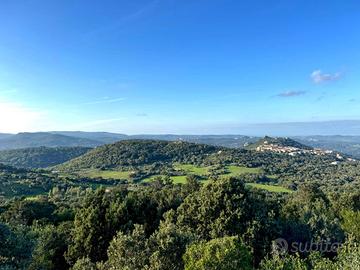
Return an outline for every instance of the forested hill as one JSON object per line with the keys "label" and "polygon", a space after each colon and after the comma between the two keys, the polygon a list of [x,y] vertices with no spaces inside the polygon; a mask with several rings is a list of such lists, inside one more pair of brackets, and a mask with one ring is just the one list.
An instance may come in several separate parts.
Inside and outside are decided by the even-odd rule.
{"label": "forested hill", "polygon": [[104,143],[94,140],[83,138],[72,137],[58,134],[53,134],[46,132],[39,132],[37,133],[21,133],[13,135],[8,135],[0,137],[0,150],[25,148],[45,146],[48,147],[73,147],[77,146],[90,147],[95,147]]}
{"label": "forested hill", "polygon": [[140,165],[153,164],[158,162],[165,163],[181,162],[186,163],[195,163],[209,155],[226,149],[220,147],[190,143],[180,141],[174,142],[166,141],[144,140],[131,140],[127,141],[123,141],[98,147],[90,151],[84,155],[56,167],[62,170],[75,170],[93,168],[105,168],[103,169],[114,168],[124,166],[136,166]]}
{"label": "forested hill", "polygon": [[38,147],[36,148],[28,148],[22,149],[6,150],[0,151],[0,162],[5,164],[20,168],[44,168],[57,165],[82,155],[89,151],[92,148],[80,147],[56,147],[52,148],[46,147]]}

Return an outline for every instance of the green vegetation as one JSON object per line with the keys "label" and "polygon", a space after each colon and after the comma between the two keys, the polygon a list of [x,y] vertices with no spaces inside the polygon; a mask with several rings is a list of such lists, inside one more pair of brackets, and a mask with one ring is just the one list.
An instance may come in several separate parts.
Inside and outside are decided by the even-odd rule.
{"label": "green vegetation", "polygon": [[36,148],[30,148],[10,150],[6,150],[0,151],[0,163],[20,168],[44,168],[57,165],[82,155],[91,149],[90,148],[80,147],[56,147],[52,148],[46,147],[40,147]]}
{"label": "green vegetation", "polygon": [[289,189],[279,186],[263,184],[253,183],[247,183],[247,186],[249,186],[253,188],[256,188],[266,190],[270,192],[287,193],[292,193],[293,191]]}
{"label": "green vegetation", "polygon": [[105,170],[101,170],[94,169],[90,170],[85,170],[78,172],[81,177],[97,178],[112,179],[118,179],[120,180],[129,179],[132,172],[128,171],[121,171]]}
{"label": "green vegetation", "polygon": [[[174,167],[176,171],[182,171],[185,175],[169,176],[172,181],[176,184],[182,184],[186,183],[186,179],[187,175],[193,175],[198,177],[203,183],[207,182],[211,179],[210,170],[217,170],[211,166],[205,167],[197,166],[189,164],[175,164]],[[248,168],[241,166],[236,166],[232,165],[230,166],[225,166],[223,170],[222,169],[223,174],[219,174],[219,177],[232,177],[239,176],[244,174],[253,173],[259,173],[261,169],[255,168]],[[142,180],[142,182],[147,183],[153,181],[159,177],[166,177],[166,175],[153,175]]]}
{"label": "green vegetation", "polygon": [[225,237],[223,238],[218,238],[205,242],[195,243],[188,247],[183,257],[184,258],[185,270],[201,270],[206,269],[229,270],[249,270],[253,269],[252,264],[252,259],[250,250],[236,237]]}
{"label": "green vegetation", "polygon": [[[91,269],[95,270],[116,269],[182,270],[187,269],[255,269],[261,270],[286,269],[358,269],[360,254],[360,163],[344,160],[334,166],[332,156],[300,155],[296,156],[212,147],[181,142],[177,143],[149,141],[127,141],[95,149],[50,171],[44,170],[18,169],[0,164],[0,269]],[[341,248],[328,251],[317,251],[300,249],[282,253],[274,245],[274,239],[284,239],[290,248],[294,244],[322,243],[327,240],[332,244],[341,244]]]}
{"label": "green vegetation", "polygon": [[[169,176],[169,179],[175,184],[185,184],[187,176],[185,175],[181,175],[183,176]],[[162,175],[153,175],[153,176],[146,178],[141,181],[144,183],[150,183],[156,180],[160,177],[161,178],[165,178],[168,176]]]}
{"label": "green vegetation", "polygon": [[261,173],[261,169],[257,168],[250,168],[242,166],[236,166],[232,165],[230,166],[226,166],[225,169],[228,172],[223,176],[236,176],[249,173],[255,173],[253,174],[260,173]]}
{"label": "green vegetation", "polygon": [[175,164],[174,166],[175,170],[180,170],[185,172],[189,174],[199,175],[200,176],[204,176],[208,174],[209,172],[208,170],[212,167],[205,167],[197,166],[190,164]]}
{"label": "green vegetation", "polygon": [[120,168],[126,166],[131,166],[148,165],[157,163],[166,164],[172,164],[177,162],[184,163],[194,163],[199,162],[204,159],[205,155],[210,154],[214,154],[219,149],[213,146],[193,144],[191,143],[179,142],[132,140],[134,141],[123,141],[108,145],[101,146],[94,149],[82,156],[57,167],[59,170],[74,171],[93,168],[104,169],[111,169]]}

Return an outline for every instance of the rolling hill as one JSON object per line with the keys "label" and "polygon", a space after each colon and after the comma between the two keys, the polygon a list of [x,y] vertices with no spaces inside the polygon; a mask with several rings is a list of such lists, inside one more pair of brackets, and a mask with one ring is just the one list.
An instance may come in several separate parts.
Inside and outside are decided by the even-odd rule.
{"label": "rolling hill", "polygon": [[89,140],[96,141],[102,144],[106,144],[113,143],[117,141],[129,139],[129,136],[124,134],[113,133],[105,132],[92,132],[72,131],[52,131],[51,134],[55,134],[85,139]]}
{"label": "rolling hill", "polygon": [[56,167],[61,170],[74,170],[94,168],[98,168],[109,169],[124,166],[132,166],[152,164],[159,162],[163,163],[176,162],[193,163],[203,158],[207,155],[215,153],[221,150],[222,148],[213,146],[177,141],[177,142],[146,140],[128,140],[98,147],[81,156]]}
{"label": "rolling hill", "polygon": [[36,148],[28,148],[22,149],[4,150],[0,151],[0,163],[13,166],[19,168],[44,168],[55,165],[60,164],[84,154],[92,148],[78,147],[56,147],[52,148],[48,147],[38,147]]}
{"label": "rolling hill", "polygon": [[54,134],[46,132],[39,132],[37,133],[21,133],[8,136],[5,136],[5,138],[0,139],[0,150],[11,149],[15,149],[35,147],[45,146],[46,147],[72,147],[76,146],[87,147],[94,147],[100,145],[104,143],[98,141],[84,138],[80,138],[62,135],[60,134]]}

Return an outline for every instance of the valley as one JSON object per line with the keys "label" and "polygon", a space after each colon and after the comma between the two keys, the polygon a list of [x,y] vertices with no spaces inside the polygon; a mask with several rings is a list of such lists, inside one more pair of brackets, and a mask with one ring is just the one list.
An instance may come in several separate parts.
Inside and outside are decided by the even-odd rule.
{"label": "valley", "polygon": [[[116,232],[120,230],[140,246],[151,239],[152,245],[148,252],[154,254],[160,249],[165,249],[166,253],[156,263],[169,260],[168,253],[175,252],[178,257],[170,262],[174,269],[182,269],[183,262],[182,257],[188,245],[196,245],[192,237],[199,237],[205,241],[209,239],[226,239],[221,235],[243,235],[246,247],[252,248],[253,265],[258,267],[268,262],[262,252],[270,252],[271,242],[280,236],[291,241],[298,233],[290,231],[298,226],[304,235],[308,233],[307,241],[316,237],[337,237],[335,241],[345,241],[342,236],[355,229],[345,229],[341,223],[329,223],[324,220],[342,220],[344,214],[356,215],[360,185],[360,162],[337,152],[316,150],[288,138],[275,138],[265,137],[241,149],[178,141],[132,139],[98,146],[94,148],[74,147],[45,147],[0,151],[2,162],[13,165],[0,165],[0,225],[10,233],[4,236],[8,242],[20,238],[25,239],[18,248],[24,256],[17,253],[14,244],[7,246],[4,255],[5,265],[17,267],[38,267],[50,261],[54,264],[58,257],[68,270],[71,265],[82,263],[82,257],[87,256],[90,264],[101,261],[111,266],[112,255],[107,255],[107,250],[113,248]],[[162,247],[162,237],[170,237],[176,246]],[[143,240],[134,240],[131,235],[138,230]],[[261,242],[257,237],[263,237],[263,230],[267,230],[268,240]],[[251,228],[261,233],[251,236],[246,233]],[[312,228],[313,219],[323,226]],[[85,246],[93,247],[96,252],[81,249]],[[101,245],[97,244],[105,235],[107,240]],[[131,250],[131,244],[124,243],[126,250]],[[50,250],[44,250],[44,245],[51,245]],[[174,239],[182,239],[184,246]],[[120,255],[124,258],[138,255]],[[17,231],[22,226],[26,231]],[[195,236],[188,237],[185,231]],[[28,247],[25,242],[34,243]],[[5,254],[12,254],[13,260]],[[47,259],[39,254],[47,254]],[[92,243],[86,242],[89,236]],[[309,210],[302,213],[304,207]]]}

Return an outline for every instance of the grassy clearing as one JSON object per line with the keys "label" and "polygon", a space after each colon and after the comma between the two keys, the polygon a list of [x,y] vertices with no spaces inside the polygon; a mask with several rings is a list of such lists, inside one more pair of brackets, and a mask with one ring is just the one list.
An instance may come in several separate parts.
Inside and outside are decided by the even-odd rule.
{"label": "grassy clearing", "polygon": [[208,173],[209,168],[212,168],[210,167],[201,167],[190,164],[177,164],[175,165],[174,166],[175,170],[181,170],[186,172],[187,173],[193,174],[201,176],[207,175]]}
{"label": "grassy clearing", "polygon": [[101,178],[99,177],[106,179],[129,179],[130,173],[132,172],[128,171],[115,171],[109,170],[105,171],[99,170],[89,170],[85,171],[79,172],[80,176],[82,176],[90,178]]}
{"label": "grassy clearing", "polygon": [[[172,176],[170,177],[174,184],[185,184],[186,182],[186,177],[185,175],[183,176]],[[151,176],[142,180],[142,182],[147,183],[147,182],[151,182],[157,177],[166,177],[163,175],[155,175]]]}
{"label": "grassy clearing", "polygon": [[260,173],[261,173],[261,169],[259,168],[250,168],[242,166],[235,166],[231,165],[233,166],[226,166],[225,168],[227,172],[227,173],[220,175],[221,177],[238,176],[242,174],[251,173],[255,173],[253,174]]}
{"label": "grassy clearing", "polygon": [[27,201],[35,201],[39,200],[39,196],[37,195],[33,196],[28,196],[24,199]]}
{"label": "grassy clearing", "polygon": [[261,171],[261,169],[257,168],[251,168],[240,166],[227,166],[227,168],[226,168],[229,172],[229,174],[234,175],[239,175],[247,173],[260,173]]}
{"label": "grassy clearing", "polygon": [[251,187],[253,188],[257,188],[266,190],[270,192],[283,193],[292,193],[293,191],[289,189],[279,186],[272,185],[268,185],[255,183],[247,183],[246,185]]}
{"label": "grassy clearing", "polygon": [[[179,183],[181,184],[186,183],[186,175],[193,174],[198,176],[205,177],[209,174],[209,170],[212,167],[203,167],[197,166],[190,164],[175,164],[174,169],[179,171],[183,171],[185,175],[177,176],[170,176],[174,183]],[[77,172],[81,176],[90,178],[117,179],[129,179],[131,172],[129,171],[121,171],[105,170],[105,171],[94,169],[90,169],[92,170],[88,170]],[[226,166],[225,169],[228,172],[219,176],[222,177],[237,176],[246,173],[258,173],[262,171],[257,168],[249,168],[241,166]],[[153,175],[142,180],[142,182],[149,182],[153,181],[155,177],[163,175]],[[206,182],[209,180],[205,180],[201,182]]]}

